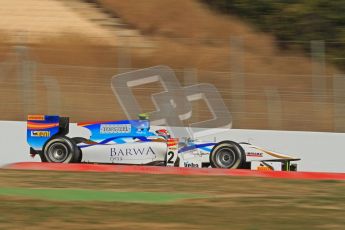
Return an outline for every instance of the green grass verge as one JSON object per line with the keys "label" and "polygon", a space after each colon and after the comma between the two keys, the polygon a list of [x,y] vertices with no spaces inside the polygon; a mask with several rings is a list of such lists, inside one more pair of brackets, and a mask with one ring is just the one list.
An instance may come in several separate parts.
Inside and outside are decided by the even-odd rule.
{"label": "green grass verge", "polygon": [[105,191],[96,190],[74,189],[43,189],[21,188],[0,188],[0,196],[11,196],[26,197],[40,199],[46,199],[62,201],[91,201],[114,202],[133,202],[156,203],[161,203],[172,202],[184,199],[201,198],[206,196],[203,196],[194,194],[172,193],[146,192],[127,192]]}

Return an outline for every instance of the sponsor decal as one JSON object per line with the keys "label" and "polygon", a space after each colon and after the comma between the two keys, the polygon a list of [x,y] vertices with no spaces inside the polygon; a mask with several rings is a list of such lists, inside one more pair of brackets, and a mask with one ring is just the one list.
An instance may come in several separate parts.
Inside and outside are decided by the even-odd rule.
{"label": "sponsor decal", "polygon": [[27,121],[28,120],[32,120],[41,121],[45,120],[45,115],[28,115]]}
{"label": "sponsor decal", "polygon": [[259,171],[273,171],[273,169],[267,166],[258,166],[257,169]]}
{"label": "sponsor decal", "polygon": [[106,134],[123,133],[130,133],[131,131],[131,125],[129,124],[101,124],[100,129],[100,133],[102,134]]}
{"label": "sponsor decal", "polygon": [[50,131],[31,131],[31,136],[36,137],[50,137]]}
{"label": "sponsor decal", "polygon": [[253,157],[263,157],[263,154],[258,152],[249,152],[245,154],[248,156]]}
{"label": "sponsor decal", "polygon": [[200,167],[198,163],[194,163],[184,162],[184,167],[195,168],[199,168]]}
{"label": "sponsor decal", "polygon": [[168,146],[169,150],[178,150],[178,147],[176,146]]}
{"label": "sponsor decal", "polygon": [[156,154],[152,148],[150,147],[142,147],[140,148],[110,148],[110,159],[112,162],[117,161],[128,160],[147,159],[149,158],[152,159],[156,158]]}

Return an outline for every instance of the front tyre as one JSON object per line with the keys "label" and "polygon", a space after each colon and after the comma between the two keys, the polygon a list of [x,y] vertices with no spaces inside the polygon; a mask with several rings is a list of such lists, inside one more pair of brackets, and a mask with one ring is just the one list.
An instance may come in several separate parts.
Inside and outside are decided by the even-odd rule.
{"label": "front tyre", "polygon": [[60,163],[74,163],[79,162],[80,156],[81,156],[81,152],[73,140],[65,136],[60,136],[52,139],[48,141],[44,147],[43,152],[45,158],[46,158],[47,162]]}
{"label": "front tyre", "polygon": [[222,141],[215,145],[212,150],[210,156],[210,163],[213,168],[219,168],[236,169],[241,167],[245,162],[245,155],[244,151],[241,146],[237,143],[232,141]]}

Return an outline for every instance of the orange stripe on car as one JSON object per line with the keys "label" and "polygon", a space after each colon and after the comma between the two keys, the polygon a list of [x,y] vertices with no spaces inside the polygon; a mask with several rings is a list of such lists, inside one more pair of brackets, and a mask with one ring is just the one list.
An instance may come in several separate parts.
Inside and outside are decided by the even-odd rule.
{"label": "orange stripe on car", "polygon": [[44,124],[34,123],[28,122],[27,125],[28,129],[46,129],[55,127],[59,126],[59,123],[52,123]]}

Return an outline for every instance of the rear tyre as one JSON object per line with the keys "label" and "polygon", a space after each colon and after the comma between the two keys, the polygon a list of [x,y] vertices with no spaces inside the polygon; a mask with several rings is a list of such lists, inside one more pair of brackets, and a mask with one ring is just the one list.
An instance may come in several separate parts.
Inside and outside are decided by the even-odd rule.
{"label": "rear tyre", "polygon": [[81,157],[81,152],[73,140],[65,136],[59,136],[52,139],[47,142],[43,149],[43,154],[47,162],[60,163],[76,163],[80,161]]}
{"label": "rear tyre", "polygon": [[245,154],[243,149],[238,143],[231,141],[222,141],[213,147],[213,148],[210,155],[210,163],[213,168],[221,168],[234,169],[241,168],[243,164],[244,166],[245,160]]}

